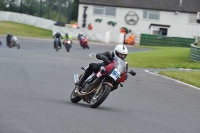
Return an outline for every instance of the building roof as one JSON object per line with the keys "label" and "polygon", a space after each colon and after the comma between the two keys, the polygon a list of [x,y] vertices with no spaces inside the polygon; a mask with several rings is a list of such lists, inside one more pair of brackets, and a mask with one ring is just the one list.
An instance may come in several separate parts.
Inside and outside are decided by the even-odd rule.
{"label": "building roof", "polygon": [[[117,7],[132,8],[147,9],[156,10],[171,11],[175,11],[184,12],[193,13],[200,12],[200,0],[79,0],[80,4],[88,4],[95,5],[112,6]],[[182,1],[182,2],[181,6],[179,5],[180,1]]]}

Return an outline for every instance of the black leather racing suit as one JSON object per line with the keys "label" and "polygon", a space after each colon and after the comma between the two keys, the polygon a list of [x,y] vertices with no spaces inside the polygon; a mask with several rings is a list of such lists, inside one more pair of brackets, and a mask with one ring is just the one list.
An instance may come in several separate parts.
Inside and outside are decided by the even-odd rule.
{"label": "black leather racing suit", "polygon": [[80,39],[80,37],[84,35],[83,34],[79,34],[77,38],[78,38],[79,41]]}
{"label": "black leather racing suit", "polygon": [[8,34],[6,38],[7,44],[7,46],[9,46],[11,42],[11,38],[14,37],[10,34]]}

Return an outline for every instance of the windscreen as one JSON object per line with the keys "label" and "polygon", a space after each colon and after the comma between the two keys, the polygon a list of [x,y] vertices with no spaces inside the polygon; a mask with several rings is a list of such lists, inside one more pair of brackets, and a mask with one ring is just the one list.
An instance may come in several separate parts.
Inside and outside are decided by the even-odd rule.
{"label": "windscreen", "polygon": [[126,64],[123,60],[118,57],[114,57],[115,65],[116,68],[122,73],[123,73],[126,67]]}

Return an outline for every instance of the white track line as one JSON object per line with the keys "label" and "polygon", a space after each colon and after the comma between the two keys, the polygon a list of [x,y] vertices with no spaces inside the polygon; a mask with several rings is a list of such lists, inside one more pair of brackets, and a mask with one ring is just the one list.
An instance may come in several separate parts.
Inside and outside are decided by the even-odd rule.
{"label": "white track line", "polygon": [[90,55],[89,53],[89,57],[96,59],[96,54],[95,53],[91,53]]}
{"label": "white track line", "polygon": [[178,80],[173,79],[165,76],[161,75],[151,72],[148,70],[144,70],[145,72],[158,76],[166,78],[177,82],[188,86],[196,89],[200,90],[200,88],[194,86],[180,81]]}

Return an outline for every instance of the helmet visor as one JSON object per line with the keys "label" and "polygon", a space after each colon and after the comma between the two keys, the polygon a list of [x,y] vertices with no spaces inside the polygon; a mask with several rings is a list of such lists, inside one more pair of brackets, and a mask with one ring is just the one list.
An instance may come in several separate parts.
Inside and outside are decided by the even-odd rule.
{"label": "helmet visor", "polygon": [[124,60],[126,58],[127,54],[123,54],[119,53],[118,56],[120,58]]}

